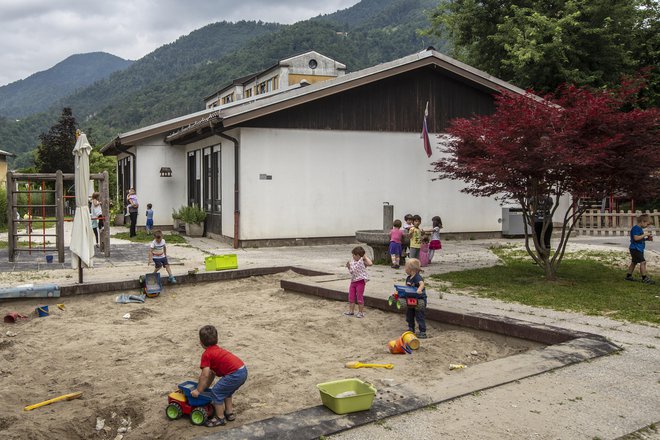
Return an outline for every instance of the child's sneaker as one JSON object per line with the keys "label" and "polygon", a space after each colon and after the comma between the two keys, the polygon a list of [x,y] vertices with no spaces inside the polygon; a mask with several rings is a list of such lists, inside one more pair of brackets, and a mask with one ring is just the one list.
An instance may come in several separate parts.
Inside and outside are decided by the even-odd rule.
{"label": "child's sneaker", "polygon": [[173,276],[169,276],[168,279],[169,282],[173,284],[177,283],[177,281],[175,277]]}
{"label": "child's sneaker", "polygon": [[655,281],[648,277],[646,277],[642,279],[642,283],[649,284],[649,285],[654,284],[655,284]]}
{"label": "child's sneaker", "polygon": [[363,312],[359,312],[355,315],[356,317],[357,318],[364,318],[365,314]]}
{"label": "child's sneaker", "polygon": [[417,334],[417,338],[420,339],[427,339],[427,336],[425,332],[421,332]]}
{"label": "child's sneaker", "polygon": [[344,315],[347,316],[352,316],[355,314],[352,312],[344,312]]}
{"label": "child's sneaker", "polygon": [[625,278],[626,281],[635,281],[635,280],[631,275],[627,275]]}

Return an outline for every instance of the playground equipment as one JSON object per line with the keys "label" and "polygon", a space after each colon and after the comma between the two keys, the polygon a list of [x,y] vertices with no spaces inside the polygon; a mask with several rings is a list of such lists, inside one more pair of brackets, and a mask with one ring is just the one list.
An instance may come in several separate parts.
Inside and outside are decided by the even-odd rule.
{"label": "playground equipment", "polygon": [[[14,262],[18,252],[26,252],[30,255],[34,252],[41,252],[45,253],[56,252],[59,263],[63,263],[65,259],[64,238],[64,223],[72,221],[71,215],[64,215],[70,200],[75,200],[75,195],[69,195],[65,189],[65,182],[73,182],[74,174],[69,173],[65,174],[58,170],[56,173],[16,173],[9,171],[7,177],[8,239],[8,257],[10,262]],[[105,170],[102,174],[90,174],[90,180],[100,182],[102,216],[98,219],[103,220],[109,218],[109,179],[108,174]],[[106,258],[110,256],[110,244],[109,225],[106,220],[106,227],[102,229],[99,239],[100,248]],[[27,238],[28,247],[18,246],[19,238]],[[46,240],[50,237],[55,237],[55,247],[51,246]],[[46,232],[54,222],[55,233]],[[19,234],[18,225],[23,225],[24,229]]]}
{"label": "playground equipment", "polygon": [[214,408],[211,403],[212,399],[209,394],[211,389],[207,389],[196,398],[191,396],[191,392],[197,388],[197,382],[191,381],[187,381],[178,385],[178,391],[173,392],[168,395],[168,405],[165,411],[169,420],[175,420],[179,418],[183,415],[189,415],[191,423],[198,426],[204,424],[209,418],[213,416]]}

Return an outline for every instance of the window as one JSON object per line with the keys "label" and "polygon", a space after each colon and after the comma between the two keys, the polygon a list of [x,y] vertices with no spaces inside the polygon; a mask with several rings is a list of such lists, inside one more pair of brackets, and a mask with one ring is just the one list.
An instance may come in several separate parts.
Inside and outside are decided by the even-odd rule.
{"label": "window", "polygon": [[245,98],[248,98],[252,96],[252,90],[251,88],[247,88],[245,91]]}
{"label": "window", "polygon": [[128,189],[132,187],[131,157],[126,157],[118,161],[117,166],[117,187],[118,195],[121,204],[125,204],[125,199]]}
{"label": "window", "polygon": [[200,158],[199,151],[193,151],[188,153],[188,206],[196,205],[201,207],[201,181]]}
{"label": "window", "polygon": [[218,145],[213,147],[211,157],[211,164],[213,179],[214,180],[212,188],[212,211],[219,213],[221,212],[221,204],[222,190],[221,192],[222,184],[221,151],[221,147]]}
{"label": "window", "polygon": [[277,76],[275,76],[257,84],[255,88],[256,92],[256,94],[261,94],[265,93],[270,92],[278,88],[278,81]]}
{"label": "window", "polygon": [[232,93],[222,98],[222,104],[225,104],[230,103],[234,101],[234,93]]}
{"label": "window", "polygon": [[221,213],[221,146],[218,145],[194,151],[188,153],[188,204],[191,205],[195,204],[207,212],[212,213]]}

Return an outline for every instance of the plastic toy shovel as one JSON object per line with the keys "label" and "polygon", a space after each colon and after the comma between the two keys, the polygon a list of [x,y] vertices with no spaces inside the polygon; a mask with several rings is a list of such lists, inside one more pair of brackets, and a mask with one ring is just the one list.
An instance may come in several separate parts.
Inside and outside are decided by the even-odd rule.
{"label": "plastic toy shovel", "polygon": [[395,365],[391,364],[379,364],[367,363],[363,363],[356,361],[352,361],[354,362],[349,362],[344,365],[346,366],[344,367],[353,369],[362,368],[380,368],[393,369]]}
{"label": "plastic toy shovel", "polygon": [[77,393],[72,393],[64,395],[51,399],[35,404],[24,407],[24,411],[30,411],[37,408],[51,404],[57,402],[65,400],[73,400],[81,397],[83,392],[75,392]]}

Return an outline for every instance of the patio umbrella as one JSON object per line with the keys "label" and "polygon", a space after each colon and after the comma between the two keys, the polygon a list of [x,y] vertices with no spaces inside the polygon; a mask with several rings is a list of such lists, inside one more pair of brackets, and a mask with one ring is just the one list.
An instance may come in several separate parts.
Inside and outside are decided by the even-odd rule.
{"label": "patio umbrella", "polygon": [[94,245],[95,241],[91,224],[88,202],[89,191],[88,184],[90,178],[89,163],[89,155],[92,148],[87,139],[85,133],[80,133],[73,151],[75,166],[75,189],[76,207],[70,244],[72,268],[79,268],[79,282],[82,282],[82,267],[93,267]]}

